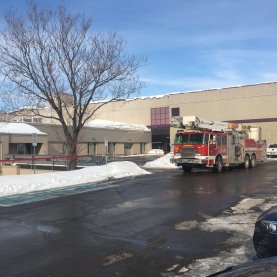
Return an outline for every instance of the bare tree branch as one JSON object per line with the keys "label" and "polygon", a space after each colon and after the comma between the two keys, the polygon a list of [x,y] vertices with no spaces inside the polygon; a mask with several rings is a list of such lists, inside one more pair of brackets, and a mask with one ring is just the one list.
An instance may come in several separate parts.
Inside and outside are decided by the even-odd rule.
{"label": "bare tree branch", "polygon": [[[67,140],[68,154],[73,156],[76,151],[77,142],[81,129],[87,121],[91,119],[97,110],[106,104],[117,99],[122,99],[137,94],[143,85],[140,81],[137,72],[146,59],[126,55],[126,42],[116,33],[104,34],[91,31],[91,19],[80,15],[72,15],[68,13],[65,6],[61,5],[55,10],[39,7],[35,1],[29,1],[26,16],[21,16],[13,11],[5,12],[6,29],[0,35],[0,73],[3,77],[6,97],[10,101],[8,107],[13,103],[23,104],[31,109],[34,114],[47,118],[53,118],[61,123]],[[54,115],[46,115],[39,109],[43,104],[51,107],[55,113]],[[93,101],[103,101],[94,109],[90,108]],[[11,100],[22,99],[22,103]]]}

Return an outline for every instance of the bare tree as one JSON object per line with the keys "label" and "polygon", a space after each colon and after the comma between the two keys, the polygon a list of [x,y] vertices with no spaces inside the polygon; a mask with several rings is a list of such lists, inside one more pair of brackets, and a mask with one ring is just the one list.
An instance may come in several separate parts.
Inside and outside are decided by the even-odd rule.
{"label": "bare tree", "polygon": [[[77,143],[81,129],[88,120],[92,118],[96,111],[104,105],[116,99],[124,99],[138,93],[143,84],[139,79],[137,72],[140,66],[144,64],[146,58],[140,58],[133,55],[126,55],[126,43],[117,33],[105,34],[91,31],[91,19],[87,19],[83,16],[70,14],[64,5],[60,5],[56,10],[40,8],[35,1],[29,1],[26,16],[21,16],[12,11],[6,12],[4,16],[6,27],[1,33],[0,42],[0,72],[3,78],[2,91],[5,87],[5,96],[9,103],[6,107],[16,108],[12,103],[27,107],[33,114],[48,118],[53,118],[61,123],[66,138],[67,154],[71,156],[76,156]],[[55,111],[54,115],[47,115],[39,109],[47,104]],[[68,169],[74,169],[76,165],[76,159],[71,159]],[[93,102],[98,104],[91,105],[92,100]]]}

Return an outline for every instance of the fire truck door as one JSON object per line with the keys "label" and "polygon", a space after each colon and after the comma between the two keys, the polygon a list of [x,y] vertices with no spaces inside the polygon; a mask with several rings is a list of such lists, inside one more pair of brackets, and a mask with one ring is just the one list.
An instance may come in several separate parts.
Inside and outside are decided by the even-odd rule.
{"label": "fire truck door", "polygon": [[243,156],[241,144],[239,142],[239,136],[236,134],[233,133],[228,135],[227,143],[228,145],[228,160],[229,164],[239,164],[242,162]]}
{"label": "fire truck door", "polygon": [[209,156],[215,156],[217,153],[217,146],[216,135],[211,134],[210,136],[209,143]]}

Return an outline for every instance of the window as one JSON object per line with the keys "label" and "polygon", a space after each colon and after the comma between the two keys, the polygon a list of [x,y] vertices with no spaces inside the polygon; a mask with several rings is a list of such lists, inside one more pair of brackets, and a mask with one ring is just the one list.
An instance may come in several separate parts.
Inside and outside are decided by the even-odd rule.
{"label": "window", "polygon": [[145,152],[146,144],[144,143],[140,143],[140,154],[144,154]]}
{"label": "window", "polygon": [[96,154],[96,143],[94,142],[90,143],[88,143],[88,154]]}
{"label": "window", "polygon": [[173,108],[172,107],[171,112],[172,117],[176,116],[180,116],[180,109],[178,108]]}
{"label": "window", "polygon": [[132,148],[133,144],[131,143],[125,143],[124,146],[124,154],[125,156],[133,154],[132,153]]}
{"label": "window", "polygon": [[216,138],[216,143],[219,145],[221,145],[222,137],[223,136],[217,135]]}
{"label": "window", "polygon": [[23,118],[23,122],[32,122],[32,119],[30,118],[25,118],[27,117]]}
{"label": "window", "polygon": [[167,125],[169,124],[169,107],[163,107],[161,108],[151,108],[151,124],[152,126]]}
{"label": "window", "polygon": [[42,122],[42,118],[33,118],[33,122],[36,123],[41,123]]}
{"label": "window", "polygon": [[111,142],[109,142],[108,145],[108,154],[110,155],[114,155],[115,153],[115,143]]}
{"label": "window", "polygon": [[208,136],[207,134],[195,133],[189,134],[191,133],[184,133],[186,134],[180,133],[182,134],[176,134],[175,140],[175,144],[207,144],[208,142]]}
{"label": "window", "polygon": [[[10,144],[10,151],[11,149],[10,153],[13,154],[17,154],[21,155],[32,154],[32,144],[19,143],[17,144]],[[13,151],[13,146],[17,147],[16,148],[16,153],[12,153]]]}

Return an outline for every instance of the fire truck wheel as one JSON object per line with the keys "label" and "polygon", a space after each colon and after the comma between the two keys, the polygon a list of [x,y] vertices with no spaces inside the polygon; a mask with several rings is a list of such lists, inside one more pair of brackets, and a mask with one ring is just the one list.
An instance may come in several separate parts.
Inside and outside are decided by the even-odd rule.
{"label": "fire truck wheel", "polygon": [[248,169],[250,166],[250,158],[248,154],[246,155],[245,156],[243,166],[244,169]]}
{"label": "fire truck wheel", "polygon": [[250,167],[253,168],[256,166],[256,157],[253,153],[251,156],[250,163]]}
{"label": "fire truck wheel", "polygon": [[188,173],[192,171],[192,167],[188,166],[182,165],[183,172]]}
{"label": "fire truck wheel", "polygon": [[214,166],[214,171],[218,173],[221,173],[223,170],[223,162],[221,156],[218,156],[216,159]]}

